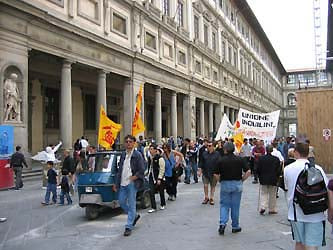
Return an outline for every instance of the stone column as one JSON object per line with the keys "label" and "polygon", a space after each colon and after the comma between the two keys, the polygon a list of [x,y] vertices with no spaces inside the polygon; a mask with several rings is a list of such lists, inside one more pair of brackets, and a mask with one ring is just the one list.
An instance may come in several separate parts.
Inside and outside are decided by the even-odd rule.
{"label": "stone column", "polygon": [[155,92],[155,103],[154,122],[154,126],[155,138],[157,144],[161,143],[162,131],[162,116],[161,97],[161,89],[159,86],[155,86],[154,88]]}
{"label": "stone column", "polygon": [[230,121],[230,114],[229,110],[230,112],[229,107],[226,106],[224,107],[226,115]]}
{"label": "stone column", "polygon": [[177,93],[173,91],[172,90],[171,103],[171,134],[174,138],[175,140],[177,137],[177,104]]}
{"label": "stone column", "polygon": [[230,122],[233,124],[235,120],[234,113],[234,109],[232,108],[228,108],[230,109],[229,114],[230,112]]}
{"label": "stone column", "polygon": [[234,112],[234,122],[236,122],[238,118],[238,110],[235,109]]}
{"label": "stone column", "polygon": [[218,104],[216,104],[215,109],[215,131],[217,132],[221,123],[224,111],[224,108],[222,104],[220,103]]}
{"label": "stone column", "polygon": [[209,102],[209,134],[211,135],[214,130],[214,121],[213,117],[214,119],[213,114],[214,108],[213,103]]}
{"label": "stone column", "polygon": [[[104,109],[107,114],[107,104],[106,95],[107,97],[106,90],[106,72],[102,70],[99,70],[98,72],[97,89],[97,93],[96,110],[96,114],[97,124],[99,124],[99,121],[100,109],[102,105]],[[98,126],[97,127],[98,129]]]}
{"label": "stone column", "polygon": [[72,100],[71,77],[71,64],[73,63],[65,59],[63,62],[61,74],[61,79],[60,114],[60,129],[61,141],[63,142],[62,149],[72,149],[72,143],[73,145],[72,136]]}
{"label": "stone column", "polygon": [[191,109],[189,101],[189,97],[188,95],[184,95],[183,98],[183,135],[184,139],[186,138],[190,138],[190,133],[191,135],[190,129],[191,131]]}
{"label": "stone column", "polygon": [[205,134],[205,130],[204,126],[205,122],[205,117],[204,104],[204,100],[200,100],[200,136],[199,134],[200,138],[202,135],[204,138]]}
{"label": "stone column", "polygon": [[126,136],[127,134],[131,134],[132,130],[133,112],[132,90],[131,81],[132,80],[128,79],[124,82],[123,99],[123,115],[124,113],[123,120],[123,135]]}

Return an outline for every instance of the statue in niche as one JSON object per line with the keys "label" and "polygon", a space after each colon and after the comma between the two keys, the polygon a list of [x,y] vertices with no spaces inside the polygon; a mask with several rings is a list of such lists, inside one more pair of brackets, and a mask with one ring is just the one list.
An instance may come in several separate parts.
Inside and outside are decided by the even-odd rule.
{"label": "statue in niche", "polygon": [[5,104],[4,111],[5,109],[4,121],[21,121],[20,112],[20,107],[22,100],[21,101],[19,90],[16,82],[18,78],[18,74],[12,73],[4,82],[4,98]]}

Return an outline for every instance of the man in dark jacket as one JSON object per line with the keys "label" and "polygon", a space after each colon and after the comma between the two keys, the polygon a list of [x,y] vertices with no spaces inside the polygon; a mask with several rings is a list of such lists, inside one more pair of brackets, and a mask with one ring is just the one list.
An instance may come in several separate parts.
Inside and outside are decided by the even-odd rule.
{"label": "man in dark jacket", "polygon": [[[214,146],[212,142],[211,141],[207,141],[207,151],[203,151],[202,154],[201,160],[199,162],[199,171],[198,175],[201,176],[202,173],[202,180],[204,184],[204,191],[205,197],[202,203],[203,204],[207,204],[209,201],[210,205],[214,205],[214,197],[215,189],[217,182],[217,181],[213,173],[214,169],[219,162],[221,157],[220,158],[220,153],[214,150]],[[210,185],[210,197],[209,199],[208,192],[208,187]]]}
{"label": "man in dark jacket", "polygon": [[276,207],[276,199],[277,185],[281,170],[280,160],[276,157],[271,154],[273,150],[273,146],[269,144],[266,148],[267,154],[259,158],[257,171],[259,179],[260,185],[259,199],[260,207],[260,213],[262,216],[265,212],[267,207],[269,208],[269,214],[277,214]]}
{"label": "man in dark jacket", "polygon": [[113,186],[113,191],[116,192],[119,188],[119,203],[122,208],[128,215],[127,223],[125,229],[124,236],[128,236],[132,233],[133,228],[140,217],[140,215],[136,213],[136,195],[138,190],[142,187],[144,179],[144,161],[141,153],[134,149],[136,139],[133,135],[128,135],[124,137],[126,151],[122,153],[119,163],[119,168],[116,177],[116,185]]}
{"label": "man in dark jacket", "polygon": [[14,169],[13,170],[15,173],[16,180],[15,185],[15,190],[18,190],[23,187],[22,174],[22,169],[24,164],[28,169],[28,166],[25,160],[25,159],[24,155],[20,152],[21,148],[21,146],[16,146],[16,152],[11,156],[10,163],[10,167]]}

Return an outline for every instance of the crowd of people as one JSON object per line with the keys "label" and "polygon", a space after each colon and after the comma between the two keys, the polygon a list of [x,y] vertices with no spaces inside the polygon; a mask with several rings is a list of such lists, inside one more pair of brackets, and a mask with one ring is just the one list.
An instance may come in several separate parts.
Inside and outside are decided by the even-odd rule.
{"label": "crowd of people", "polygon": [[[214,194],[218,182],[220,182],[220,215],[218,233],[224,235],[231,214],[231,221],[232,233],[242,232],[239,220],[241,198],[243,189],[243,182],[252,175],[254,184],[259,183],[258,211],[259,215],[273,215],[278,213],[276,200],[279,196],[278,187],[284,190],[288,203],[288,217],[296,244],[295,249],[314,249],[325,244],[325,220],[324,211],[306,214],[295,200],[295,186],[299,187],[299,175],[312,166],[320,172],[325,187],[329,222],[333,223],[333,179],[329,182],[322,168],[315,164],[315,151],[309,140],[302,140],[292,137],[276,139],[265,145],[264,141],[253,138],[246,139],[238,152],[235,148],[235,144],[232,139],[213,141],[206,138],[199,138],[195,141],[187,138],[163,138],[159,145],[154,139],[144,139],[141,135],[137,141],[133,135],[128,135],[124,138],[125,150],[121,155],[113,191],[119,191],[119,204],[128,215],[124,235],[129,236],[140,217],[136,210],[136,194],[146,179],[149,183],[151,206],[147,213],[154,213],[158,208],[155,198],[156,193],[160,196],[160,210],[164,210],[166,206],[166,192],[168,201],[177,201],[177,184],[182,181],[186,184],[197,184],[201,176],[203,184],[203,197],[202,204],[215,205]],[[70,194],[74,192],[77,178],[75,176],[84,171],[94,171],[95,162],[93,157],[86,157],[96,152],[96,148],[90,145],[87,139],[83,137],[75,142],[73,156],[68,149],[63,151],[64,157],[61,171],[62,175],[61,179],[57,178],[57,174],[52,161],[48,161],[48,185],[43,204],[48,206],[50,199],[50,194],[53,193],[52,202],[57,203],[56,185],[61,185],[60,204],[63,205],[65,196],[69,205],[73,203]],[[17,153],[12,156],[11,165],[17,173],[16,184],[17,189],[22,186],[18,168],[22,168],[25,163],[19,152],[20,148],[17,148]],[[53,154],[57,151],[52,148],[48,150]]]}

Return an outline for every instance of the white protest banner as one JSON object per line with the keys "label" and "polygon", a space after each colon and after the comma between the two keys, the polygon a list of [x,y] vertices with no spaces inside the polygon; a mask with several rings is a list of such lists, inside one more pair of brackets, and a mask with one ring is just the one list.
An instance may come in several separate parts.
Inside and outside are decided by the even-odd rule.
{"label": "white protest banner", "polygon": [[229,120],[229,119],[225,113],[223,117],[223,118],[215,138],[216,142],[218,140],[232,137],[234,134],[234,127]]}
{"label": "white protest banner", "polygon": [[255,138],[264,140],[268,142],[272,141],[275,138],[278,125],[280,110],[275,111],[270,113],[254,113],[250,111],[240,108],[238,115],[238,119],[240,126],[238,131],[243,133],[245,138]]}

